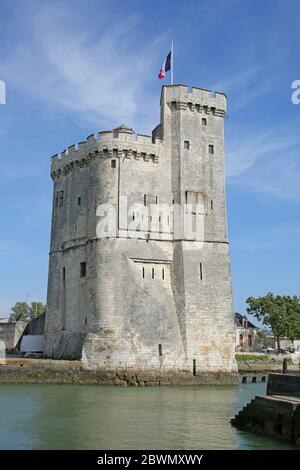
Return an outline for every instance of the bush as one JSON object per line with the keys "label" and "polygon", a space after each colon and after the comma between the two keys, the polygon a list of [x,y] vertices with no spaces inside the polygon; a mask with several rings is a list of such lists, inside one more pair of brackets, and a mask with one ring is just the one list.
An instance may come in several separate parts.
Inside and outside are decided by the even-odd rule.
{"label": "bush", "polygon": [[235,357],[237,361],[267,361],[269,360],[269,356],[267,355],[263,355],[245,354],[236,354]]}

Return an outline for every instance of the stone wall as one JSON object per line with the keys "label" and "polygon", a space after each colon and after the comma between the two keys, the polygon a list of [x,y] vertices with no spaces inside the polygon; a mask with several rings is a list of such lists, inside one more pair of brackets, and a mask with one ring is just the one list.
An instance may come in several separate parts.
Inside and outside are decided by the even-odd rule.
{"label": "stone wall", "polygon": [[[135,370],[191,371],[195,374],[207,372],[237,372],[234,354],[234,318],[232,304],[231,278],[227,231],[224,172],[224,117],[226,113],[226,97],[222,94],[214,94],[206,90],[176,85],[163,87],[161,98],[161,122],[151,137],[136,134],[126,126],[90,137],[77,148],[73,146],[59,156],[53,156],[51,172],[54,183],[53,207],[46,326],[46,356],[72,359],[81,357],[85,367],[92,369],[131,368]],[[131,229],[131,222],[139,215],[132,205],[140,203],[146,209],[162,204],[171,209],[166,227],[149,225],[153,221],[151,214],[145,214],[138,229]],[[109,204],[116,212],[116,227],[107,237],[99,238],[96,226],[100,219],[99,206]],[[195,239],[186,232],[185,203],[190,204],[193,224],[205,223],[202,238]],[[129,210],[124,217],[122,200],[127,200]],[[82,262],[87,268],[82,276]],[[200,203],[194,212],[195,200]]]}
{"label": "stone wall", "polygon": [[22,336],[27,325],[27,322],[23,322],[19,321],[21,322],[14,322],[0,323],[0,341],[3,341],[5,344],[6,350],[9,350],[15,348],[18,344]]}

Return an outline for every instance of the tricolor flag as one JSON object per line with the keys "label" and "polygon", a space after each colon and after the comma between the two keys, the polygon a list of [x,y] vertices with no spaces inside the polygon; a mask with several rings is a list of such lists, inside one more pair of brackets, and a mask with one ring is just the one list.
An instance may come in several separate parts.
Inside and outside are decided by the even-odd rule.
{"label": "tricolor flag", "polygon": [[165,78],[166,74],[167,71],[171,70],[171,51],[170,51],[163,65],[160,70],[159,75],[158,73],[158,78],[161,79]]}

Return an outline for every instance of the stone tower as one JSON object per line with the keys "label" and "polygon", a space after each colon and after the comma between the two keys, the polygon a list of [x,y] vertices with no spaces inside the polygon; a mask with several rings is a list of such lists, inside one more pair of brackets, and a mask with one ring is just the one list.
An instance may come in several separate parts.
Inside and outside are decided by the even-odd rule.
{"label": "stone tower", "polygon": [[139,135],[125,124],[114,130],[89,136],[85,141],[53,157],[51,173],[54,184],[46,327],[46,355],[55,358],[81,358],[86,367],[94,369],[122,369],[181,372],[187,370],[196,374],[207,372],[235,372],[234,345],[234,323],[226,214],[224,170],[224,118],[226,114],[226,96],[199,88],[189,88],[183,85],[163,86],[161,96],[161,119],[151,136]]}

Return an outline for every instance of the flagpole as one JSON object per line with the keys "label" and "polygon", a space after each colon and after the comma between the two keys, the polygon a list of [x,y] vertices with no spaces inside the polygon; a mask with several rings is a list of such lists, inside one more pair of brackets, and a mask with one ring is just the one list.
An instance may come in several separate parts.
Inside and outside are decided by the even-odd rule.
{"label": "flagpole", "polygon": [[173,41],[172,39],[171,48],[171,85],[173,85],[173,63],[174,63],[173,59],[174,49],[173,45]]}

